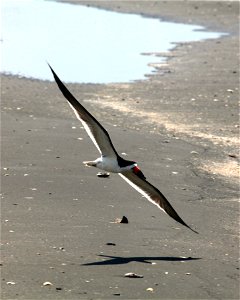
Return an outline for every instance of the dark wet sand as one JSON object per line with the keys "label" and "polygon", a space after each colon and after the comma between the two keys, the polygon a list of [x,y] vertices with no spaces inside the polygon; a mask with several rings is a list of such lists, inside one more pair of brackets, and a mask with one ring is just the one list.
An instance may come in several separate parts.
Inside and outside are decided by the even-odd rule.
{"label": "dark wet sand", "polygon": [[[8,76],[2,76],[2,168],[2,238],[1,287],[2,299],[217,299],[239,299],[238,230],[238,164],[239,153],[237,101],[239,97],[238,82],[239,75],[238,48],[238,2],[169,2],[84,2],[85,6],[89,4],[119,11],[139,13],[169,20],[201,24],[210,29],[230,33],[221,39],[181,45],[172,52],[168,64],[147,80],[133,83],[101,85],[68,85],[71,90],[108,130],[119,153],[125,152],[128,158],[137,161],[149,181],[159,187],[186,222],[201,233],[197,235],[178,224],[144,199],[117,175],[112,175],[107,179],[97,178],[97,169],[85,168],[81,161],[95,158],[99,154],[53,83]],[[114,224],[115,217],[128,216],[129,224]],[[137,279],[123,278],[126,272],[134,272],[145,277]],[[43,286],[43,282],[52,282],[51,286]]]}

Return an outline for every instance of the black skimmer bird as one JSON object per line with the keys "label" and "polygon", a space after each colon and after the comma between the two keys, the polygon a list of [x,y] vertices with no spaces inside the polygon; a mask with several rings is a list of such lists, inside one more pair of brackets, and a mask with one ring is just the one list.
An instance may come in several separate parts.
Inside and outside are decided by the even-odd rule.
{"label": "black skimmer bird", "polygon": [[162,210],[175,220],[190,229],[194,232],[198,233],[194,230],[183,221],[165,197],[159,190],[146,180],[146,178],[138,166],[136,162],[123,159],[117,152],[113,144],[107,131],[77,100],[70,92],[62,82],[51,67],[49,64],[55,80],[60,90],[74,112],[83,125],[85,129],[101,155],[100,157],[93,161],[84,161],[83,163],[87,166],[93,166],[108,172],[118,173],[123,179],[145,197],[151,202],[156,205]]}

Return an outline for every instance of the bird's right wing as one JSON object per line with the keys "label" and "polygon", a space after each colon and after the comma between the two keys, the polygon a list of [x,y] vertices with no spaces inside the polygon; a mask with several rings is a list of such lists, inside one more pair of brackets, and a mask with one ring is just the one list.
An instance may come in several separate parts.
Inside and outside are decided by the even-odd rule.
{"label": "bird's right wing", "polygon": [[135,167],[131,169],[118,174],[129,184],[151,202],[156,205],[162,210],[175,220],[185,226],[192,230],[193,232],[198,233],[185,223],[180,217],[162,193],[155,187],[147,181],[143,174],[138,167]]}
{"label": "bird's right wing", "polygon": [[109,135],[105,128],[80,104],[77,100],[70,92],[62,82],[51,67],[49,64],[49,66],[52,72],[55,80],[59,88],[77,117],[82,123],[89,136],[99,151],[103,156],[113,157],[117,157],[118,155],[113,145]]}

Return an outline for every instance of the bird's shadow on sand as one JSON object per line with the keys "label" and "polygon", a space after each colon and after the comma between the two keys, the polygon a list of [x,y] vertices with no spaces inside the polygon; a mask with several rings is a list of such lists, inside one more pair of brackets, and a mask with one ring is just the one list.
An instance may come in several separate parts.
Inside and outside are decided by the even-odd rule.
{"label": "bird's shadow on sand", "polygon": [[202,258],[184,257],[170,257],[172,256],[156,257],[121,257],[115,256],[101,255],[97,255],[101,257],[109,258],[109,259],[102,261],[93,262],[82,264],[82,266],[88,266],[107,265],[114,265],[127,264],[131,262],[137,262],[151,264],[153,263],[150,261],[173,261],[171,262],[178,261],[189,261],[198,260]]}

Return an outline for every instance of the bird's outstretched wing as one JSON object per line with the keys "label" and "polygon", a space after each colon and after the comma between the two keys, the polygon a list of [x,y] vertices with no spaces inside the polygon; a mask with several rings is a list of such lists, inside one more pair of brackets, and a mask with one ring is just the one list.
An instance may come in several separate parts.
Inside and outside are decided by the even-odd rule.
{"label": "bird's outstretched wing", "polygon": [[148,182],[143,174],[138,167],[135,167],[131,169],[118,174],[129,184],[145,197],[151,202],[156,205],[171,217],[178,222],[192,230],[193,232],[198,233],[198,232],[194,230],[183,221],[168,201],[165,197],[158,189]]}
{"label": "bird's outstretched wing", "polygon": [[117,157],[118,155],[113,145],[109,135],[105,128],[86,110],[69,91],[56,74],[50,65],[49,66],[52,72],[55,80],[59,88],[77,117],[82,123],[89,136],[101,154],[101,155],[111,157]]}

